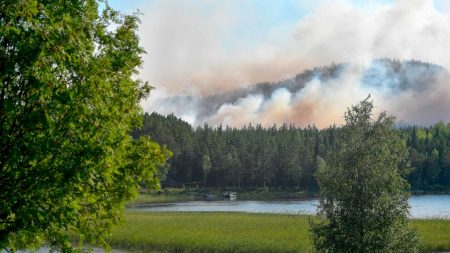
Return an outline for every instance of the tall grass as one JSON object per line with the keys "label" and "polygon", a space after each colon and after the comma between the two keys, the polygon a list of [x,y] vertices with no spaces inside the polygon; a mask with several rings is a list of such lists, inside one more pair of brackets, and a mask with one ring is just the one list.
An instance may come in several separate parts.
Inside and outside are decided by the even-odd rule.
{"label": "tall grass", "polygon": [[301,252],[308,252],[312,250],[308,232],[308,216],[257,214],[231,213],[176,213],[162,212],[154,213],[130,212],[126,215],[126,221],[125,225],[114,230],[108,241],[113,247],[125,249],[146,251],[157,250],[171,252]]}
{"label": "tall grass", "polygon": [[[115,229],[108,240],[114,248],[127,249],[131,252],[259,252],[312,252],[313,249],[309,235],[309,220],[314,216],[298,215],[228,213],[154,212],[138,212],[134,211],[126,213],[125,217],[126,221],[124,225]],[[450,251],[450,220],[435,219],[433,220],[412,220],[412,226],[417,229],[420,241],[419,247],[422,252]]]}
{"label": "tall grass", "polygon": [[412,226],[417,230],[419,238],[419,249],[423,252],[437,252],[450,251],[450,220],[446,219],[418,219],[416,220],[412,220]]}

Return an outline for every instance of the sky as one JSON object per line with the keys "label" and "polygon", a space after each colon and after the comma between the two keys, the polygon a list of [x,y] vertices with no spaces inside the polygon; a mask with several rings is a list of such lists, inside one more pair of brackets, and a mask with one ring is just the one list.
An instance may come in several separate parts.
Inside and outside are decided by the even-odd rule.
{"label": "sky", "polygon": [[[195,125],[210,121],[214,124],[226,123],[237,126],[247,121],[264,121],[278,123],[285,121],[302,125],[327,118],[323,125],[342,122],[342,115],[345,107],[364,99],[367,91],[361,88],[357,80],[353,82],[358,95],[338,92],[339,103],[321,100],[322,107],[332,107],[333,115],[324,115],[327,110],[322,108],[305,121],[299,115],[298,99],[309,100],[314,96],[291,94],[286,110],[281,110],[275,118],[266,113],[269,107],[264,99],[260,106],[254,107],[252,116],[231,120],[229,115],[221,117],[223,110],[236,107],[238,112],[247,111],[245,99],[224,107],[222,111],[208,118],[199,118],[194,104],[181,108],[173,108],[165,103],[169,97],[178,96],[202,97],[248,86],[260,82],[286,79],[310,68],[342,62],[351,62],[365,66],[373,59],[386,57],[403,60],[414,59],[450,67],[450,1],[444,0],[234,0],[110,0],[108,4],[124,13],[133,13],[138,9],[142,13],[139,34],[142,45],[147,52],[138,78],[146,80],[156,88],[148,100],[142,102],[143,109],[148,112],[156,111],[166,114],[172,112]],[[450,99],[450,91],[447,84],[438,84],[443,94],[438,105],[434,104],[437,97],[430,95],[437,89],[430,87],[425,95],[431,100],[424,102],[434,109],[443,110],[435,118],[426,118],[411,117],[405,114],[401,120],[408,122],[430,123],[440,117],[445,121],[450,121],[450,116],[445,107]],[[374,97],[375,103],[379,103],[380,110],[390,110],[396,114],[403,114],[399,108],[383,97]],[[427,111],[413,104],[416,97],[409,93],[409,101],[405,96],[400,99],[421,112]],[[321,83],[320,87],[330,87]],[[369,92],[378,94],[378,90]],[[284,91],[278,91],[277,96]]]}

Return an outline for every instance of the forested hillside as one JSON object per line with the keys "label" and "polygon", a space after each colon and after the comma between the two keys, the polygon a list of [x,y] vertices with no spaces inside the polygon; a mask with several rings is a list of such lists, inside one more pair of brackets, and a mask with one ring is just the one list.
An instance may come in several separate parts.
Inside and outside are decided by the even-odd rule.
{"label": "forested hillside", "polygon": [[[133,131],[133,137],[150,134],[154,141],[165,145],[173,151],[174,155],[169,161],[167,177],[163,184],[170,186],[184,186],[243,188],[263,187],[276,188],[294,188],[300,190],[317,191],[317,184],[315,178],[318,160],[327,159],[327,155],[334,149],[339,148],[341,132],[340,127],[332,126],[320,130],[313,126],[299,128],[292,125],[273,126],[267,129],[259,125],[248,125],[240,129],[220,126],[214,128],[207,125],[193,129],[192,126],[173,115],[163,116],[156,113],[149,114],[145,113],[143,128]],[[398,133],[408,145],[413,171],[408,178],[414,191],[450,191],[450,124],[441,122],[429,127],[412,126],[399,128]]]}
{"label": "forested hillside", "polygon": [[[337,101],[344,100],[352,92],[364,90],[366,94],[371,94],[380,99],[378,103],[386,110],[397,115],[405,121],[420,124],[442,120],[450,120],[450,114],[445,110],[436,109],[450,107],[445,94],[449,94],[450,74],[446,68],[438,65],[412,60],[402,61],[391,59],[378,59],[365,64],[351,63],[342,63],[308,69],[292,77],[273,82],[265,82],[207,95],[182,95],[159,98],[154,101],[152,107],[148,109],[166,115],[173,113],[195,126],[202,125],[204,121],[216,125],[220,124],[239,127],[250,122],[255,124],[260,123],[266,128],[274,123],[281,124],[285,122],[295,123],[303,127],[309,124],[316,124],[322,128],[334,123],[344,109]],[[327,115],[323,115],[328,107],[341,108],[334,113],[329,111]],[[410,104],[409,110],[398,110],[406,104]],[[282,107],[282,113],[270,109]],[[416,104],[417,99],[422,100],[420,104]],[[442,92],[442,96],[435,95]]]}

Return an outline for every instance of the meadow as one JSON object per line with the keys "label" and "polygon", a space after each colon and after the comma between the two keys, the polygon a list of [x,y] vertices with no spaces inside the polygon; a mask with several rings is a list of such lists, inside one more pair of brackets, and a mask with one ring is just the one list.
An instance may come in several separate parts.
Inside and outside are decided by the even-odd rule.
{"label": "meadow", "polygon": [[[113,230],[107,240],[113,248],[124,249],[133,252],[314,252],[309,235],[309,221],[315,216],[298,215],[231,213],[169,212],[149,212],[127,211],[125,215],[125,221],[123,225]],[[450,250],[450,220],[436,219],[416,220],[412,220],[412,226],[417,229],[419,240],[419,247],[422,252],[439,252]]]}

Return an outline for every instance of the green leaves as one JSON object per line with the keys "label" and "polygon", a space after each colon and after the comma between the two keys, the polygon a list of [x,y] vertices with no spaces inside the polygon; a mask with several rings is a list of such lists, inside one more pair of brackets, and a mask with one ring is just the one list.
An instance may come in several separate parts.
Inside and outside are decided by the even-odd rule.
{"label": "green leaves", "polygon": [[329,156],[328,164],[321,162],[319,169],[318,178],[320,186],[320,198],[319,213],[323,220],[319,223],[312,224],[312,233],[316,250],[326,252],[417,252],[415,233],[408,228],[408,209],[409,185],[403,177],[408,171],[407,160],[408,153],[405,142],[401,140],[400,136],[394,128],[394,118],[383,113],[375,120],[370,119],[373,105],[369,98],[352,107],[345,114],[346,124],[343,129],[342,147]]}
{"label": "green leaves", "polygon": [[170,155],[170,151],[147,139],[134,140],[128,135],[140,120],[139,99],[148,94],[149,88],[132,77],[140,66],[142,53],[136,33],[138,19],[134,16],[119,16],[108,8],[102,16],[98,12],[98,2],[88,0],[67,1],[1,1],[0,6],[0,210],[0,248],[18,249],[33,246],[37,247],[45,241],[51,245],[68,249],[67,231],[77,232],[86,242],[104,244],[103,238],[108,232],[111,226],[119,222],[124,201],[133,197],[142,181],[152,188],[158,187],[158,169]]}

